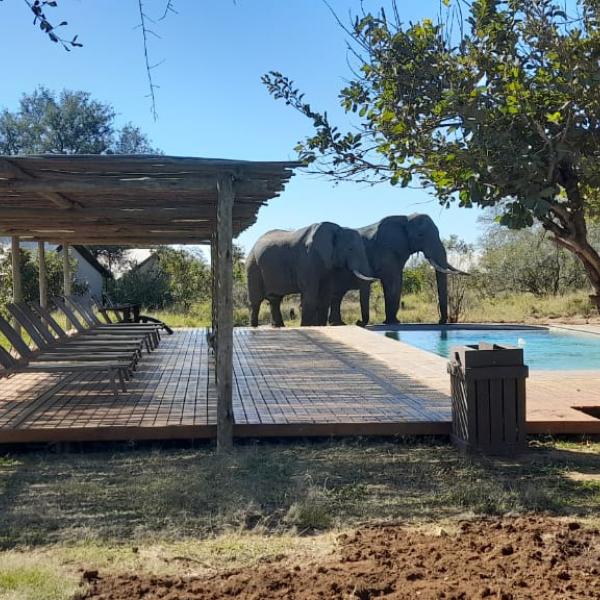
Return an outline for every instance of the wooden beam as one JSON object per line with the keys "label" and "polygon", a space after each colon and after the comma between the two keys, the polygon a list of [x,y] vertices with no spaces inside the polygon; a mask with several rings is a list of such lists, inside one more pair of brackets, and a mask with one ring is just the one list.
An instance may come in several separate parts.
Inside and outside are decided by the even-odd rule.
{"label": "wooden beam", "polygon": [[[85,222],[103,220],[132,223],[139,223],[141,219],[154,221],[158,223],[178,219],[200,219],[215,220],[216,204],[179,208],[175,203],[171,207],[159,208],[146,207],[129,209],[120,207],[106,209],[86,208],[58,211],[52,208],[40,208],[34,207],[28,208],[25,201],[20,208],[5,208],[0,205],[0,219],[11,221],[25,220],[49,223]],[[249,213],[253,212],[254,206],[244,207],[235,207]]]}
{"label": "wooden beam", "polygon": [[[0,194],[13,193],[31,193],[47,196],[51,195],[55,198],[61,194],[80,195],[117,194],[124,195],[145,192],[165,192],[196,193],[206,191],[214,192],[214,176],[202,176],[194,175],[177,177],[161,176],[131,176],[122,178],[113,176],[98,176],[94,177],[77,175],[62,179],[46,177],[38,179],[33,178],[0,180]],[[285,185],[277,178],[270,179],[257,179],[239,182],[240,194],[266,194],[281,191]],[[63,208],[69,208],[73,203],[57,204]]]}
{"label": "wooden beam", "polygon": [[[214,176],[221,172],[235,173],[242,176],[249,176],[260,173],[286,174],[291,176],[291,170],[302,165],[299,161],[253,161],[158,155],[99,155],[95,154],[79,155],[67,155],[55,154],[51,155],[31,155],[10,157],[12,164],[23,165],[30,169],[59,170],[75,171],[80,168],[84,174],[94,171],[101,173],[112,172],[148,173],[171,173],[188,172],[210,174]],[[0,166],[0,177],[5,176],[5,171]]]}
{"label": "wooden beam", "polygon": [[[0,228],[0,235],[9,236],[18,236],[24,238],[36,237],[45,241],[75,238],[100,238],[105,237],[116,238],[121,236],[124,240],[128,238],[141,238],[156,239],[181,237],[193,239],[207,232],[210,236],[216,225],[212,223],[183,227],[165,226],[128,227],[119,225],[110,226],[94,225],[89,224],[79,227],[74,225],[64,226],[51,225],[47,226],[37,224],[28,226],[4,226]],[[238,229],[243,223],[234,220],[233,225],[234,229]]]}
{"label": "wooden beam", "polygon": [[37,232],[33,231],[26,235],[24,233],[19,236],[24,240],[29,241],[44,241],[60,245],[64,241],[72,245],[81,244],[87,244],[102,245],[123,243],[124,246],[130,243],[146,243],[151,245],[183,243],[199,243],[198,240],[201,239],[209,244],[211,233],[209,228],[203,229],[196,232],[191,232],[167,234],[145,235],[140,234],[124,235],[117,232],[87,232],[75,233],[67,235],[63,231],[51,232]]}
{"label": "wooden beam", "polygon": [[[27,181],[35,181],[35,178],[19,166],[4,158],[0,158],[0,168],[4,174],[11,178],[10,180],[16,181],[17,179],[23,179]],[[48,200],[60,208],[71,208],[78,205],[76,203],[63,196],[60,194],[53,191],[46,191],[44,192],[38,192],[40,196]]]}
{"label": "wooden beam", "polygon": [[62,246],[63,270],[63,291],[65,296],[69,296],[72,294],[71,275],[71,267],[69,259],[69,244],[65,241]]}
{"label": "wooden beam", "polygon": [[[20,245],[18,236],[12,236],[11,241],[12,276],[13,290],[13,303],[19,303],[23,301],[22,279]],[[21,327],[15,319],[13,323],[14,328],[20,333]]]}
{"label": "wooden beam", "polygon": [[45,241],[38,241],[38,253],[39,275],[39,301],[41,306],[45,308],[48,306],[48,291],[47,272],[45,250]]}
{"label": "wooden beam", "polygon": [[228,452],[233,447],[233,415],[232,396],[233,374],[233,299],[232,238],[233,234],[232,225],[232,212],[235,196],[232,175],[220,175],[217,181],[218,198],[217,211],[217,302],[216,362],[217,396],[217,452]]}

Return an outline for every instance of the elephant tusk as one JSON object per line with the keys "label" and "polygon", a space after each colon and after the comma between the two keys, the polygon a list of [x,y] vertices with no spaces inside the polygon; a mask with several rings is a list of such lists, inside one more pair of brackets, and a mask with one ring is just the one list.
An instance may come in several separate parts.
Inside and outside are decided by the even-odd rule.
{"label": "elephant tusk", "polygon": [[357,270],[352,270],[353,274],[358,278],[362,280],[371,282],[376,281],[376,278],[368,277],[364,275]]}
{"label": "elephant tusk", "polygon": [[471,276],[471,274],[467,272],[457,269],[451,265],[449,265],[450,270],[451,269],[454,274],[458,274],[467,276]]}
{"label": "elephant tusk", "polygon": [[445,273],[447,275],[467,275],[467,273],[464,273],[453,267],[451,268],[445,268],[438,265],[435,261],[430,258],[426,259],[430,262],[432,267],[437,271],[441,273]]}

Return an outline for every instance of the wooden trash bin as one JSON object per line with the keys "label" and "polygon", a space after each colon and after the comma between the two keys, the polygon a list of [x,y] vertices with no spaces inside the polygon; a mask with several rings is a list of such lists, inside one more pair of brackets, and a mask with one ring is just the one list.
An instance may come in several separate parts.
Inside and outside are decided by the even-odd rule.
{"label": "wooden trash bin", "polygon": [[476,345],[453,347],[448,368],[451,378],[452,416],[452,442],[463,450],[495,455],[512,455],[523,451],[527,448],[526,431],[526,390],[525,381],[528,376],[528,367],[524,365],[523,349],[483,343]]}

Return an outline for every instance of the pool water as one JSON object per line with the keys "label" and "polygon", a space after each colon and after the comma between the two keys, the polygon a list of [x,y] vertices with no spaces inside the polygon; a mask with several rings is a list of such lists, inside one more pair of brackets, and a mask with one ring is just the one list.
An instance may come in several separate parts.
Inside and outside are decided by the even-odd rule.
{"label": "pool water", "polygon": [[533,330],[503,329],[499,330],[473,329],[412,329],[406,330],[382,331],[386,336],[447,358],[453,346],[477,344],[482,341],[495,344],[522,347],[524,351],[525,364],[536,370],[585,370],[600,369],[600,335],[580,333],[560,332],[553,330]]}

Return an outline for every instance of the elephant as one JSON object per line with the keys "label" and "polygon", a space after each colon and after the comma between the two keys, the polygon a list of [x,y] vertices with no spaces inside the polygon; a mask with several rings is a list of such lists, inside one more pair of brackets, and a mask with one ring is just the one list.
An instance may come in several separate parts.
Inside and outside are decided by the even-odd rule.
{"label": "elephant", "polygon": [[[384,292],[385,312],[385,324],[398,324],[397,314],[400,304],[403,280],[403,269],[410,256],[415,253],[422,252],[435,269],[440,312],[440,323],[446,323],[448,318],[447,301],[447,274],[465,274],[447,263],[446,251],[440,239],[438,228],[427,214],[412,214],[407,216],[388,216],[376,223],[357,229],[364,243],[371,269],[371,274],[381,280]],[[357,324],[366,325],[369,321],[370,283],[356,278],[352,273],[345,269],[338,269],[335,273],[330,311],[329,322],[334,325],[344,324],[341,318],[341,303],[346,292],[352,289],[358,289],[360,293],[361,319]]]}
{"label": "elephant", "polygon": [[371,281],[369,265],[362,239],[356,231],[330,222],[320,222],[295,231],[272,230],[260,237],[249,253],[246,262],[249,300],[251,308],[251,326],[257,327],[260,305],[265,298],[270,302],[272,324],[277,327],[284,326],[280,305],[283,298],[286,294],[300,293],[302,298],[301,305],[301,325],[326,325],[332,293],[332,277],[334,270],[346,270],[359,280]]}

